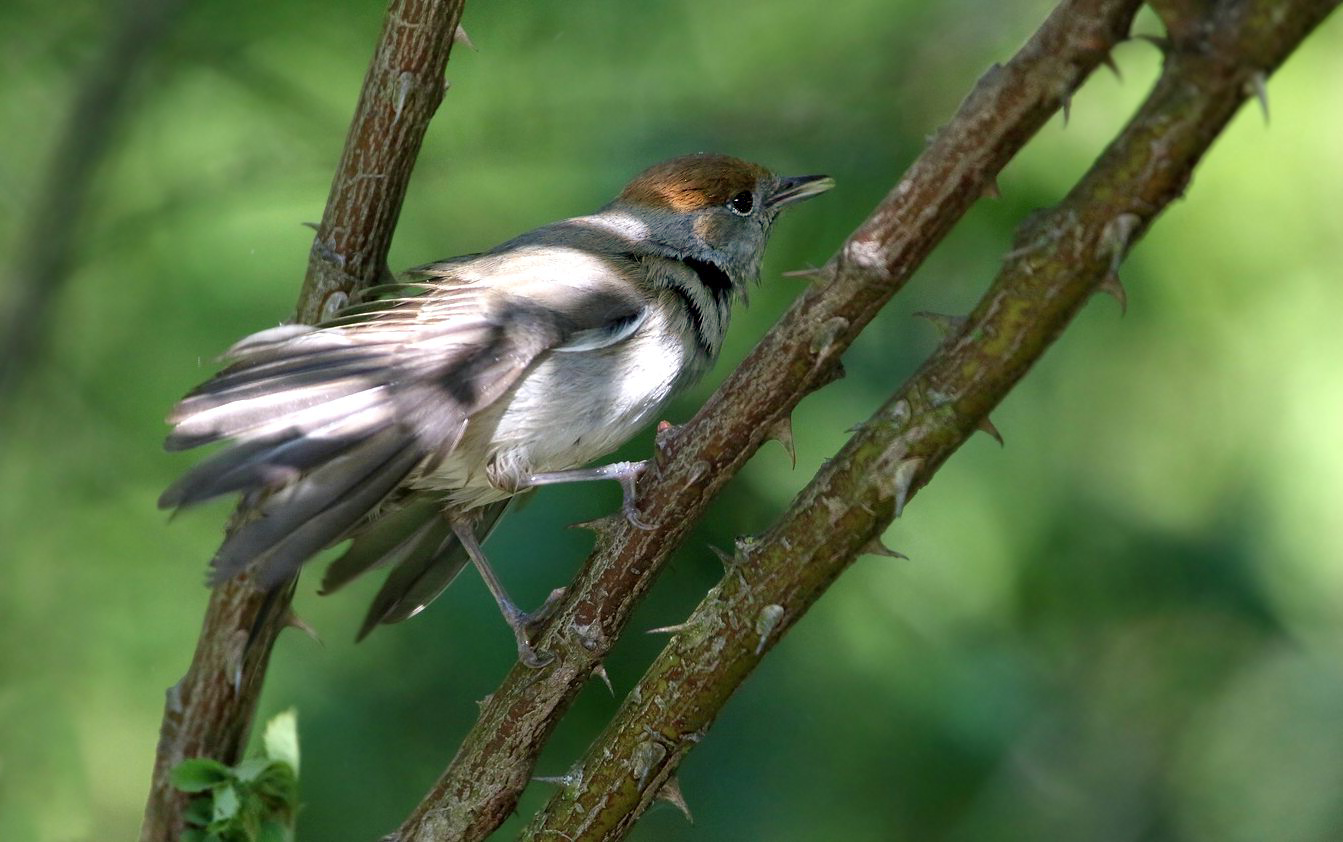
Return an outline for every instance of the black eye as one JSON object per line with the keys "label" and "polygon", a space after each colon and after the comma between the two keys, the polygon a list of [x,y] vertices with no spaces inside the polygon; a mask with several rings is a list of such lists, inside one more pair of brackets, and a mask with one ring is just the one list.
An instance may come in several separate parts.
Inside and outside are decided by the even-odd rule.
{"label": "black eye", "polygon": [[734,213],[741,216],[746,216],[750,214],[754,206],[754,197],[750,191],[743,190],[732,197],[728,202],[729,209]]}

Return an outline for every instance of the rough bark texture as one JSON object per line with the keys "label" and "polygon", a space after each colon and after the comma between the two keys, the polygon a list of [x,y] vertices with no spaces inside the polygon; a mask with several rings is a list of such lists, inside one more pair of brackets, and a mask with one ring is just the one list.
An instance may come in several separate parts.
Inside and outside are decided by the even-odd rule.
{"label": "rough bark texture", "polygon": [[596,524],[598,545],[537,644],[556,658],[540,670],[516,666],[488,701],[446,772],[390,840],[482,839],[511,815],[546,738],[610,648],[668,556],[713,497],[768,438],[780,431],[800,399],[840,375],[839,356],[968,208],[993,187],[995,175],[1126,35],[1139,0],[1065,0],[1014,58],[984,75],[954,117],[820,276],[826,282],[809,288],[687,426],[660,437],[657,467],[641,483],[638,507],[653,528],[638,531],[617,517]]}
{"label": "rough bark texture", "polygon": [[[356,290],[379,280],[412,169],[429,121],[443,97],[445,66],[465,0],[392,0],[317,235],[297,307],[297,320],[310,323],[339,306]],[[187,799],[171,787],[167,773],[185,757],[208,756],[232,764],[244,748],[274,640],[289,620],[292,588],[274,593],[270,601],[243,576],[217,587],[212,594],[192,663],[186,675],[169,690],[141,837],[142,842],[176,840],[183,830],[182,811]]]}
{"label": "rough bark texture", "polygon": [[[681,800],[674,774],[682,758],[700,741],[725,702],[767,652],[858,554],[880,550],[879,536],[908,501],[1021,378],[1096,291],[1117,284],[1114,269],[1159,212],[1183,194],[1195,166],[1243,102],[1337,4],[1334,0],[1228,0],[1219,3],[1171,4],[1167,23],[1172,36],[1162,76],[1135,117],[1061,204],[1024,222],[1000,274],[970,316],[804,489],[781,519],[759,539],[739,546],[724,575],[626,699],[619,713],[523,835],[524,839],[620,839],[657,797]],[[850,260],[856,249],[873,249],[876,261],[887,262],[881,241],[860,231],[834,259],[835,284],[863,268]]]}

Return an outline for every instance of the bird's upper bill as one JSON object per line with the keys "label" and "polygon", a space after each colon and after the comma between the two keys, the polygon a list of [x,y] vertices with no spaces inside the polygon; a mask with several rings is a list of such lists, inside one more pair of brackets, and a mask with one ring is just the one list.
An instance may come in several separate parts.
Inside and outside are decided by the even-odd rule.
{"label": "bird's upper bill", "polygon": [[619,196],[620,201],[673,210],[677,212],[689,212],[724,203],[743,190],[754,192],[761,184],[770,185],[768,192],[763,198],[768,206],[777,207],[816,195],[834,186],[834,180],[826,176],[806,176],[777,179],[764,167],[726,155],[714,154],[694,154],[674,158],[652,166],[634,179]]}

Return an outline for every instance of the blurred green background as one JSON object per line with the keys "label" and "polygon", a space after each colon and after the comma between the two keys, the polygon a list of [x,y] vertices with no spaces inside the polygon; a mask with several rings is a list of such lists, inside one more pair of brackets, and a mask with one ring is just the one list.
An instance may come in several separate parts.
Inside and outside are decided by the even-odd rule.
{"label": "blurred green background", "polygon": [[[994,416],[1008,447],[978,435],[955,456],[886,537],[913,560],[862,558],[748,682],[682,770],[694,826],[663,804],[634,833],[639,840],[1343,840],[1343,254],[1343,21],[1331,20],[1271,82],[1272,122],[1246,108],[1196,175],[1187,199],[1169,210],[1123,267],[1130,312],[1099,297]],[[212,358],[238,336],[275,324],[290,314],[319,216],[383,10],[381,4],[290,0],[246,5],[207,0],[180,7],[134,79],[127,110],[95,179],[50,331],[19,389],[0,401],[0,840],[131,839],[139,826],[165,689],[186,669],[207,598],[202,576],[230,506],[218,504],[168,523],[153,501],[194,456],[160,451],[167,407],[213,370]],[[787,173],[831,172],[841,186],[780,222],[759,291],[735,324],[719,368],[666,414],[683,421],[798,292],[780,272],[823,261],[884,193],[990,62],[1005,59],[1037,25],[1052,3],[882,0],[621,3],[616,0],[471,3],[464,22],[480,51],[454,51],[450,92],[430,130],[391,254],[394,269],[489,246],[539,223],[595,209],[645,164],[691,150],[729,151]],[[297,706],[304,754],[302,840],[370,840],[391,829],[428,788],[513,656],[512,640],[478,578],[469,574],[423,616],[351,643],[377,577],[325,600],[303,583],[296,607],[326,641],[283,635],[273,661],[261,715]],[[1059,198],[1123,122],[1158,71],[1156,50],[1134,42],[1116,48],[1122,81],[1102,70],[1075,98],[1069,126],[1055,119],[1001,177],[1002,200],[980,204],[845,358],[849,375],[797,410],[798,468],[769,444],[715,504],[635,617],[634,630],[678,622],[721,573],[706,545],[763,529],[846,436],[936,344],[914,310],[965,312],[988,282],[1020,217]],[[21,0],[0,5],[0,283],[8,284],[74,95],[130,7],[84,0],[60,5]],[[548,488],[498,532],[489,549],[525,606],[572,577],[591,539],[565,525],[612,509],[615,488]],[[542,758],[537,774],[561,774],[618,704],[596,683],[580,699]],[[665,639],[630,633],[607,663],[617,695],[626,693]],[[509,837],[548,795],[535,783],[501,836]],[[644,434],[626,449],[636,459],[652,446]],[[1147,13],[1137,31],[1160,32]]]}

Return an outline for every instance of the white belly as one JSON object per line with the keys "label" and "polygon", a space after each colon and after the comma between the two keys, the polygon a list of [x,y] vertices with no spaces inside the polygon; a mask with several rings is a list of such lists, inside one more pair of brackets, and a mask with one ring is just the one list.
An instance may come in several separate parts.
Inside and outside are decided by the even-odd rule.
{"label": "white belly", "polygon": [[607,455],[652,421],[676,390],[699,373],[691,352],[661,323],[661,314],[652,314],[629,339],[605,349],[572,353],[550,353],[522,378],[518,385],[495,406],[471,419],[461,443],[431,476],[423,477],[416,485],[448,492],[449,501],[468,508],[508,497],[512,486],[528,474],[577,468]]}

